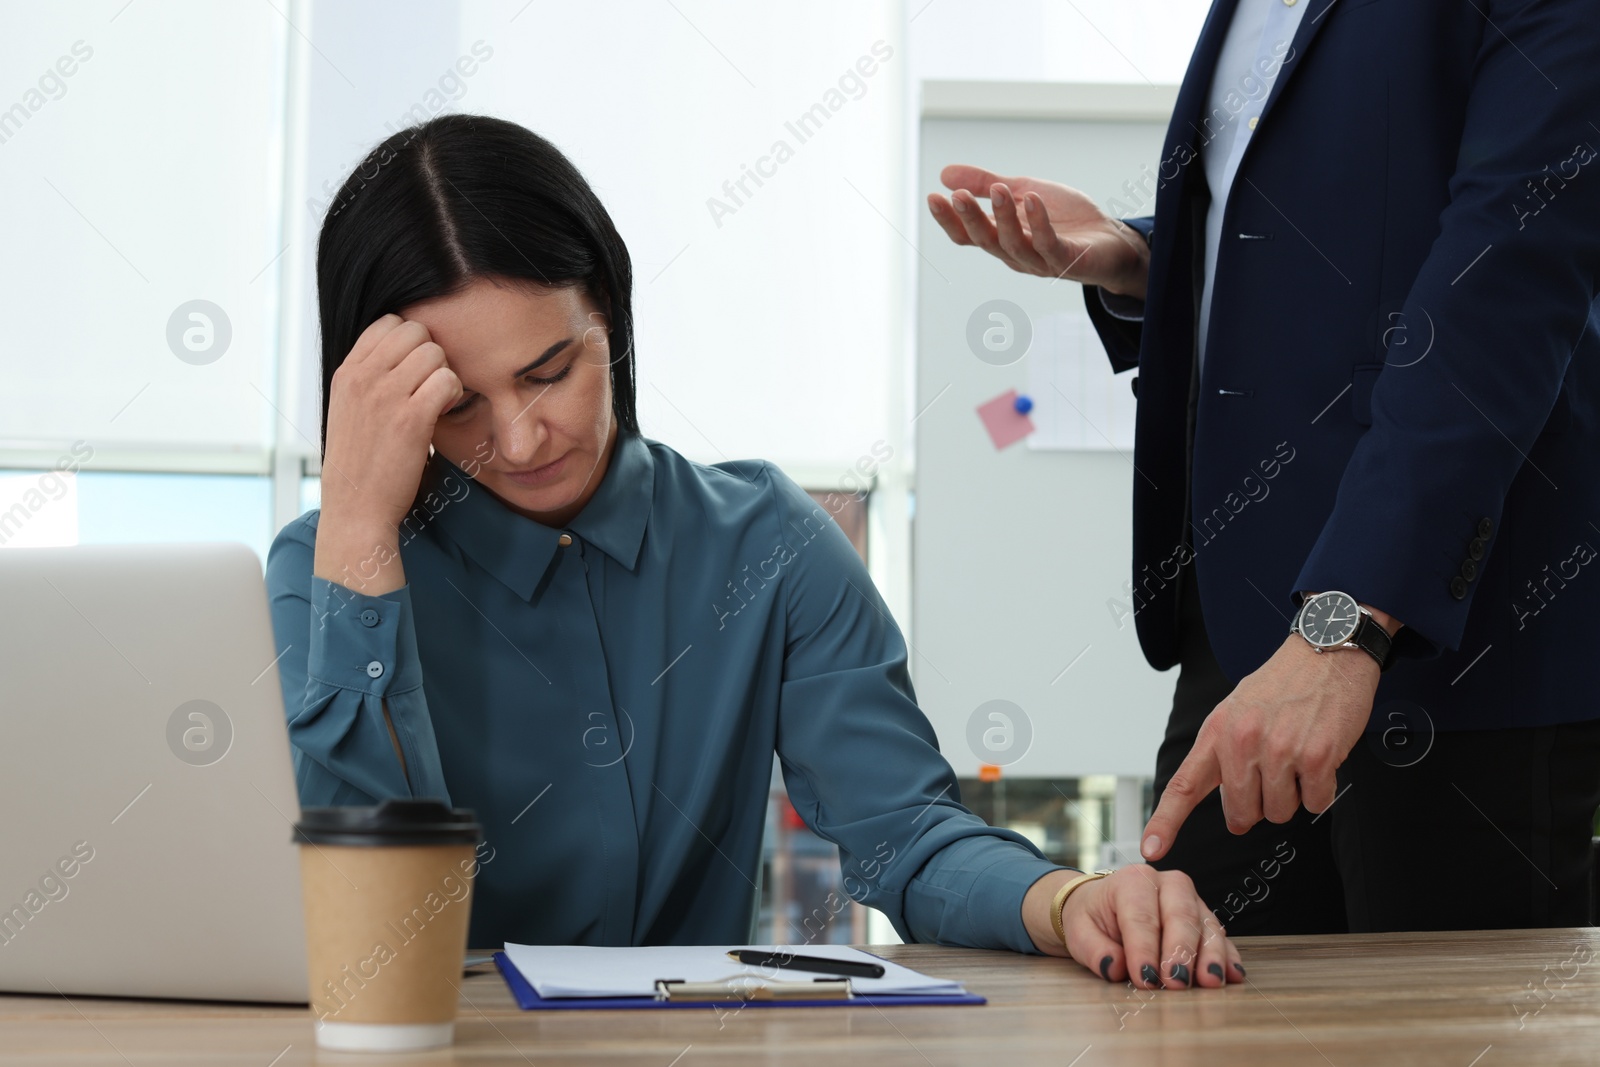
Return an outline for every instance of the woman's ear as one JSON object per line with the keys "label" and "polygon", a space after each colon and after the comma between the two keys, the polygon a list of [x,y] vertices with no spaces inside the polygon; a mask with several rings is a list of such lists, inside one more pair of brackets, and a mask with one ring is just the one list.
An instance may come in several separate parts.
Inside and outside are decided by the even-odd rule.
{"label": "woman's ear", "polygon": [[607,315],[599,311],[590,311],[587,316],[590,324],[585,330],[582,338],[586,349],[607,353],[606,362],[610,364],[609,343],[611,328]]}

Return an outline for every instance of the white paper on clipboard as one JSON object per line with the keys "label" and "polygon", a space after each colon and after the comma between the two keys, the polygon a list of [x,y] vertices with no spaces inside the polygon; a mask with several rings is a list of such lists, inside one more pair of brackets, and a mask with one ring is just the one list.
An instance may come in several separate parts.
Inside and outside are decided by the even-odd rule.
{"label": "white paper on clipboard", "polygon": [[[658,978],[694,982],[719,982],[735,974],[794,982],[812,977],[811,972],[740,964],[728,959],[729,948],[747,948],[775,952],[797,952],[796,948],[784,946],[650,946],[640,947],[534,946],[508,943],[503,947],[509,960],[542,998],[654,996]],[[935,978],[854,948],[834,945],[805,945],[802,955],[881,964],[886,969],[883,978],[851,978],[851,989],[862,994],[963,995],[966,989],[958,982]]]}
{"label": "white paper on clipboard", "polygon": [[1104,349],[1086,313],[1062,312],[1038,317],[1033,324],[1034,335],[1026,359],[1028,366],[1028,394],[1034,405],[1030,413],[1036,429],[1027,438],[1028,449],[1039,451],[1133,451],[1136,398],[1129,383],[1130,374],[1114,375]]}

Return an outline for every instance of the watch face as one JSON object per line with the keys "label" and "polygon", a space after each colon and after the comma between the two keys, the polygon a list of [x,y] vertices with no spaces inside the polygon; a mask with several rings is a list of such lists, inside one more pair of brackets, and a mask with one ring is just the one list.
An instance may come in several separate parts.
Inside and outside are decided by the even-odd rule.
{"label": "watch face", "polygon": [[1355,634],[1360,618],[1356,601],[1347,594],[1335,591],[1319,594],[1304,603],[1299,619],[1301,632],[1308,641],[1317,647],[1333,647],[1347,642]]}

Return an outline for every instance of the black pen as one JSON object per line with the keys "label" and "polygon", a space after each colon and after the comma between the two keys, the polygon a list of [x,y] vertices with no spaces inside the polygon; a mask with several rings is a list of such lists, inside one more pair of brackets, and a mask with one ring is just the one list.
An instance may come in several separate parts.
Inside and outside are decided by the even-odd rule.
{"label": "black pen", "polygon": [[880,978],[885,974],[885,968],[881,964],[797,955],[792,953],[749,950],[731,950],[727,954],[738,962],[748,965],[795,969],[843,977]]}

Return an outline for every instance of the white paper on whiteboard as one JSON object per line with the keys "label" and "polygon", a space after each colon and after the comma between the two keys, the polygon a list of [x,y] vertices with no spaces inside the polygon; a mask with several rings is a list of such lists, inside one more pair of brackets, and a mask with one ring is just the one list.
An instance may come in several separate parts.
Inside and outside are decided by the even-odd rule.
{"label": "white paper on whiteboard", "polygon": [[1136,400],[1129,383],[1130,374],[1114,375],[1105,352],[1089,318],[1083,313],[1057,313],[1038,317],[1033,323],[1034,335],[1026,359],[1028,363],[1028,394],[1034,405],[1030,413],[1036,429],[1026,438],[1029,450],[1096,450],[1132,453]]}

